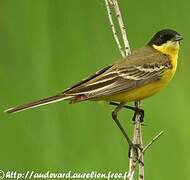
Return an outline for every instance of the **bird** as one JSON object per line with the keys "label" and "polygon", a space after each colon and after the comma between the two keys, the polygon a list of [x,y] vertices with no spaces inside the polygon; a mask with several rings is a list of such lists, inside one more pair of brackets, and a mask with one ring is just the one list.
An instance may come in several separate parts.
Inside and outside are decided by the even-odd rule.
{"label": "bird", "polygon": [[154,95],[162,90],[170,81],[173,77],[176,71],[179,51],[180,42],[183,38],[178,32],[172,29],[162,29],[155,34],[145,46],[132,52],[130,55],[120,60],[101,69],[92,75],[82,80],[70,87],[66,89],[62,92],[50,97],[42,99],[21,105],[5,110],[6,113],[13,113],[36,107],[60,101],[67,100],[72,104],[84,101],[105,101],[117,106],[112,113],[112,117],[121,131],[125,137],[130,147],[134,147],[134,145],[121,125],[117,117],[118,112],[129,102],[137,101],[142,100],[149,97]]}

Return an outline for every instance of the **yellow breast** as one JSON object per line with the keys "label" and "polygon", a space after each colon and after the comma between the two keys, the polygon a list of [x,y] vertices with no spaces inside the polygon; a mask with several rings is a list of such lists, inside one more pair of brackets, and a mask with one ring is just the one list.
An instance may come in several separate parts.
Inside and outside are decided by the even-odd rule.
{"label": "yellow breast", "polygon": [[166,43],[161,46],[159,46],[153,45],[154,48],[159,51],[169,56],[169,58],[171,61],[172,69],[166,71],[163,76],[162,79],[164,81],[166,81],[168,79],[170,81],[174,75],[176,71],[177,67],[177,63],[179,48],[179,43],[177,42],[169,42],[167,43]]}

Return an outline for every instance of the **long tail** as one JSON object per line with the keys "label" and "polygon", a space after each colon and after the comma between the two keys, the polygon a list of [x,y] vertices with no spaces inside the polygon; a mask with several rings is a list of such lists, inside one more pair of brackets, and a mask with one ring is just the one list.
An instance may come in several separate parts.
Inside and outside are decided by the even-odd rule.
{"label": "long tail", "polygon": [[64,94],[60,94],[46,98],[35,101],[21,105],[11,108],[8,109],[3,112],[10,113],[14,113],[26,110],[31,108],[35,108],[36,107],[45,105],[50,104],[52,103],[61,101],[70,99],[73,97],[69,96],[65,96]]}

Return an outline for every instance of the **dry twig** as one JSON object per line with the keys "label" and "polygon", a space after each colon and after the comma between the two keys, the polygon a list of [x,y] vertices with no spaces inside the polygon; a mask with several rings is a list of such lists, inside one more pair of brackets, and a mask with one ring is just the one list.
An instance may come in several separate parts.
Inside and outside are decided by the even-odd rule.
{"label": "dry twig", "polygon": [[125,54],[123,50],[122,49],[118,36],[113,22],[111,10],[110,5],[113,5],[111,0],[107,1],[109,0],[105,0],[106,6],[107,11],[110,24],[114,38],[119,50],[121,55],[122,55],[123,59],[125,56]]}
{"label": "dry twig", "polygon": [[146,152],[148,148],[163,134],[163,131],[162,131],[154,137],[147,145],[143,148],[142,153],[145,153],[145,150]]}
{"label": "dry twig", "polygon": [[[143,148],[142,134],[141,123],[141,115],[139,114],[137,114],[135,120],[135,124],[134,139],[134,143],[140,145],[141,148]],[[139,174],[138,176],[139,180],[144,180],[144,155],[145,154],[141,153],[141,157],[139,158],[138,156],[139,160]],[[140,109],[140,101],[138,101],[136,102],[135,103],[136,108]],[[140,150],[139,153],[140,155]]]}
{"label": "dry twig", "polygon": [[[140,155],[138,160],[142,161],[141,160],[141,158],[142,156],[153,143],[157,140],[158,140],[158,139],[163,133],[163,131],[162,131],[156,135],[143,149]],[[135,167],[137,162],[137,160],[135,163]]]}
{"label": "dry twig", "polygon": [[116,0],[112,0],[112,1],[115,11],[116,16],[118,20],[118,22],[122,36],[125,50],[125,56],[127,56],[131,54],[131,52],[128,39],[127,36],[126,29],[124,25],[121,13],[119,7],[118,1]]}

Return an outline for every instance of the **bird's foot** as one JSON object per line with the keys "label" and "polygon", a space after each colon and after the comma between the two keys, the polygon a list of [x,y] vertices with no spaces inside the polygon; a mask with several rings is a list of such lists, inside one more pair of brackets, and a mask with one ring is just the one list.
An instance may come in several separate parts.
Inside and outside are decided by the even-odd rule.
{"label": "bird's foot", "polygon": [[132,119],[133,119],[134,122],[135,120],[137,115],[140,115],[140,118],[139,116],[141,124],[144,120],[144,115],[145,117],[144,110],[143,109],[135,108],[134,111],[135,111],[134,115]]}

